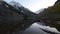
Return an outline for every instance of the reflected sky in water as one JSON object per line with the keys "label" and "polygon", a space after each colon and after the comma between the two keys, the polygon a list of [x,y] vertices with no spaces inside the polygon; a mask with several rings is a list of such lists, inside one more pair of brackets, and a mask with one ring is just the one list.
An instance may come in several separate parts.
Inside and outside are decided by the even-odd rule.
{"label": "reflected sky in water", "polygon": [[40,25],[36,23],[33,24],[22,33],[23,34],[49,34],[45,32],[40,29]]}
{"label": "reflected sky in water", "polygon": [[36,23],[33,24],[22,33],[23,34],[50,34],[48,33],[43,31],[39,28],[45,29],[45,30],[57,33],[60,33],[57,29],[53,27],[45,26],[41,25],[41,22],[40,24]]}
{"label": "reflected sky in water", "polygon": [[12,34],[51,34],[48,32],[48,33],[42,30],[43,29],[47,31],[49,31],[52,33],[60,33],[56,28],[43,25],[42,24],[42,23],[37,22],[30,25],[26,25],[29,26],[24,28],[23,26],[24,30],[20,30]]}

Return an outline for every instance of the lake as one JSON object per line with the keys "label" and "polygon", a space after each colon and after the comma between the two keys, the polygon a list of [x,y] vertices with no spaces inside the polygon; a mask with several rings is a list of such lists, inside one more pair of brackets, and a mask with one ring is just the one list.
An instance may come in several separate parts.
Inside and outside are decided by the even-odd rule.
{"label": "lake", "polygon": [[[49,34],[50,33],[51,34],[51,32],[54,33],[59,33],[60,34],[60,33],[56,28],[52,27],[46,26],[39,22],[35,22],[37,23],[34,23],[30,25],[27,25],[29,26],[24,28],[24,27],[20,29],[24,29],[22,30],[20,30],[12,34]],[[41,29],[45,29],[45,30],[50,32],[48,33],[46,32]]]}
{"label": "lake", "polygon": [[41,30],[40,27],[41,27],[40,24],[36,23],[33,23],[33,24],[29,26],[29,27],[24,30],[20,30],[18,33],[18,31],[12,34],[50,34],[48,33],[47,33]]}

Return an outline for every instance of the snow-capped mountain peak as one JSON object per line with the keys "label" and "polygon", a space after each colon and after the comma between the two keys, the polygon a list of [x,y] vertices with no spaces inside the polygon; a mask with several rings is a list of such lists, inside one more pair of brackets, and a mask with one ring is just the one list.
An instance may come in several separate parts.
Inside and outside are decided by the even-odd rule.
{"label": "snow-capped mountain peak", "polygon": [[44,8],[43,8],[41,9],[40,9],[34,13],[38,14],[44,10]]}
{"label": "snow-capped mountain peak", "polygon": [[19,3],[15,1],[12,1],[8,3],[10,4],[10,5],[18,9],[18,7],[22,7],[23,6]]}

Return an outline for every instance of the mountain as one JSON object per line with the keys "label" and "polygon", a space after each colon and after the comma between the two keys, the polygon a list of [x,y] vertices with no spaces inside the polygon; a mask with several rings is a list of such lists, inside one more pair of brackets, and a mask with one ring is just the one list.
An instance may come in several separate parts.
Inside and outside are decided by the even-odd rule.
{"label": "mountain", "polygon": [[49,7],[44,9],[44,11],[42,11],[42,12],[38,14],[36,18],[40,19],[41,20],[48,26],[54,27],[58,29],[60,32],[60,0],[57,0],[53,6],[49,6]]}
{"label": "mountain", "polygon": [[21,12],[26,15],[28,16],[32,16],[37,15],[31,11],[27,8],[26,8],[19,3],[14,1],[12,1],[8,3],[10,4],[10,5],[14,7],[18,10],[20,11],[18,12]]}
{"label": "mountain", "polygon": [[19,3],[14,1],[10,1],[12,2],[9,2],[9,4],[17,9],[20,9],[17,7],[24,7]]}
{"label": "mountain", "polygon": [[44,10],[43,8],[41,10],[40,8],[37,12],[36,10],[36,14],[38,14]]}
{"label": "mountain", "polygon": [[[25,29],[26,25],[30,24],[30,23],[32,23],[32,20],[29,20],[28,17],[33,17],[34,15],[36,15],[35,13],[31,12],[30,10],[24,7],[20,7],[20,5],[17,5],[17,4],[14,5],[14,3],[11,5],[9,3],[6,3],[5,1],[0,1],[0,32],[1,34],[11,34],[13,32],[17,31],[17,29],[22,30]],[[14,5],[13,7],[12,5]],[[16,8],[18,8],[17,10]],[[24,25],[24,26],[21,26]],[[15,6],[16,5],[16,7]],[[27,24],[27,23],[29,23]],[[8,32],[10,32],[8,33]],[[32,19],[32,18],[31,18]]]}
{"label": "mountain", "polygon": [[[11,22],[10,24],[12,24],[13,23],[15,25],[18,24],[19,22],[22,22],[24,19],[27,19],[28,17],[32,17],[35,16],[36,14],[30,11],[30,10],[24,7],[20,7],[17,5],[18,9],[17,9],[13,6],[5,2],[5,1],[0,1],[0,17],[1,19],[0,20],[2,21],[0,23],[8,23],[8,22]],[[18,23],[16,23],[17,21]],[[19,21],[19,20],[21,20]],[[15,22],[15,24],[14,23]],[[19,9],[19,10],[18,9]]]}
{"label": "mountain", "polygon": [[[14,30],[15,32],[18,27],[18,23],[20,26],[22,22],[23,25],[24,21],[23,23],[24,19],[24,15],[17,12],[19,11],[16,9],[15,8],[4,1],[0,1],[0,34],[8,34],[12,33]],[[9,32],[10,33],[8,33],[8,32]]]}
{"label": "mountain", "polygon": [[17,6],[21,7],[23,6],[19,3],[15,1],[12,1],[8,3],[13,6]]}
{"label": "mountain", "polygon": [[[5,23],[12,22],[10,24],[14,22],[14,21],[17,22],[18,21],[19,23],[19,20],[23,20],[24,19],[23,15],[24,16],[23,14],[19,14],[22,12],[18,13],[20,12],[12,6],[7,3],[3,1],[0,1],[0,19],[1,17],[0,21],[0,25],[1,23]],[[16,22],[15,25],[17,24]]]}

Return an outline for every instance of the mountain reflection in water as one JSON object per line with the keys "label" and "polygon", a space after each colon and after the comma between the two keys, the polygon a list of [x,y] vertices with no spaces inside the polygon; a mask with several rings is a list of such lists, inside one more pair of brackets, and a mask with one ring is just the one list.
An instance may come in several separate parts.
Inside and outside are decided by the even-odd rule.
{"label": "mountain reflection in water", "polygon": [[[27,25],[27,26],[23,27],[23,30],[20,30],[12,34],[51,34],[51,33],[54,33],[55,34],[55,33],[60,33],[59,31],[55,28],[54,27],[44,26],[44,25],[42,25],[41,23],[38,23],[38,22],[34,23],[30,25]],[[47,32],[44,31],[45,29]],[[42,30],[43,29],[43,30]],[[48,32],[48,33],[47,33]]]}
{"label": "mountain reflection in water", "polygon": [[40,25],[36,23],[33,24],[22,33],[23,34],[49,34],[45,32],[40,29]]}
{"label": "mountain reflection in water", "polygon": [[40,29],[40,25],[36,23],[33,23],[33,24],[29,26],[28,24],[28,28],[27,26],[24,30],[20,30],[18,33],[18,31],[12,34],[49,34],[45,32]]}

